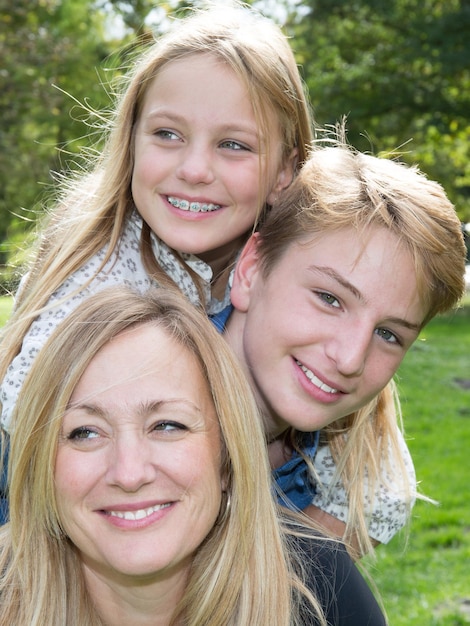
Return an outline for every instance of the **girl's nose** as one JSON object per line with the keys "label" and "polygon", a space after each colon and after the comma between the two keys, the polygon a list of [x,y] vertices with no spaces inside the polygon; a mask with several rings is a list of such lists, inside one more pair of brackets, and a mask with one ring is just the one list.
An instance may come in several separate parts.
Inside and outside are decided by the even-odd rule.
{"label": "girl's nose", "polygon": [[191,145],[181,152],[182,157],[179,165],[176,169],[176,175],[179,179],[184,181],[191,185],[208,184],[214,181],[213,158],[212,152],[208,146],[196,145]]}

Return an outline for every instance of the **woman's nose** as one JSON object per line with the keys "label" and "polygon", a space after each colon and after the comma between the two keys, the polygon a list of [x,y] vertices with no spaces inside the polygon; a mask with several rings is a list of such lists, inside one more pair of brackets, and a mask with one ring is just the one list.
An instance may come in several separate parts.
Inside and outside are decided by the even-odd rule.
{"label": "woman's nose", "polygon": [[118,486],[125,491],[134,492],[144,485],[153,481],[156,475],[156,467],[149,442],[133,433],[123,433],[109,450],[108,466],[106,475],[108,483],[114,485]]}

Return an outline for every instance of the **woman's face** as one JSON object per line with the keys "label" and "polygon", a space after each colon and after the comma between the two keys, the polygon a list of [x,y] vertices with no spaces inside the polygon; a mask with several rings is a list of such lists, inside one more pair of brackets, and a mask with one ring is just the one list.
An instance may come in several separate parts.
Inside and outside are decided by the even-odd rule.
{"label": "woman's face", "polygon": [[78,549],[86,573],[108,580],[140,579],[149,582],[163,579],[178,580],[185,577],[195,552],[212,528],[219,513],[221,497],[220,458],[221,450],[218,421],[208,388],[195,357],[155,324],[149,323],[124,332],[100,350],[89,364],[73,393],[62,423],[55,468],[55,487],[60,519],[66,534]]}

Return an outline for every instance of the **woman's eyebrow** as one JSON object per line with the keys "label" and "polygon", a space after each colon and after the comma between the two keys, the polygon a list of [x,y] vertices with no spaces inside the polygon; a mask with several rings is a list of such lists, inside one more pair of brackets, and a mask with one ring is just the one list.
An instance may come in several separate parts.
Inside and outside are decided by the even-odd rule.
{"label": "woman's eyebrow", "polygon": [[[148,415],[153,413],[157,413],[168,405],[181,406],[182,409],[189,410],[193,413],[202,414],[200,407],[191,401],[183,398],[167,398],[169,399],[147,400],[139,402],[136,406],[137,410],[140,415]],[[66,412],[77,410],[81,410],[88,414],[104,417],[108,411],[106,406],[98,402],[94,402],[89,400],[85,400],[67,404]]]}

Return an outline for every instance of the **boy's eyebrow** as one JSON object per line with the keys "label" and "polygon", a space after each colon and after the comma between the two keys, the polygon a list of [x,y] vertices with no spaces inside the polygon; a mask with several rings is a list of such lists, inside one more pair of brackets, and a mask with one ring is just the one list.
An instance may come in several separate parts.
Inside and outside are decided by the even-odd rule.
{"label": "boy's eyebrow", "polygon": [[418,333],[420,332],[422,328],[422,324],[416,324],[402,318],[397,318],[393,317],[386,320],[389,322],[406,327],[407,328]]}
{"label": "boy's eyebrow", "polygon": [[328,275],[352,293],[360,302],[365,303],[366,300],[360,291],[350,282],[332,268],[328,266],[322,266],[312,265],[308,267],[308,270],[315,272],[319,272]]}
{"label": "boy's eyebrow", "polygon": [[[349,291],[362,303],[366,303],[366,299],[363,295],[352,283],[336,272],[333,268],[326,266],[320,266],[312,265],[308,267],[308,271],[319,272],[328,275]],[[422,324],[414,323],[402,318],[390,317],[388,321],[405,327],[413,331],[420,332],[422,328]]]}

